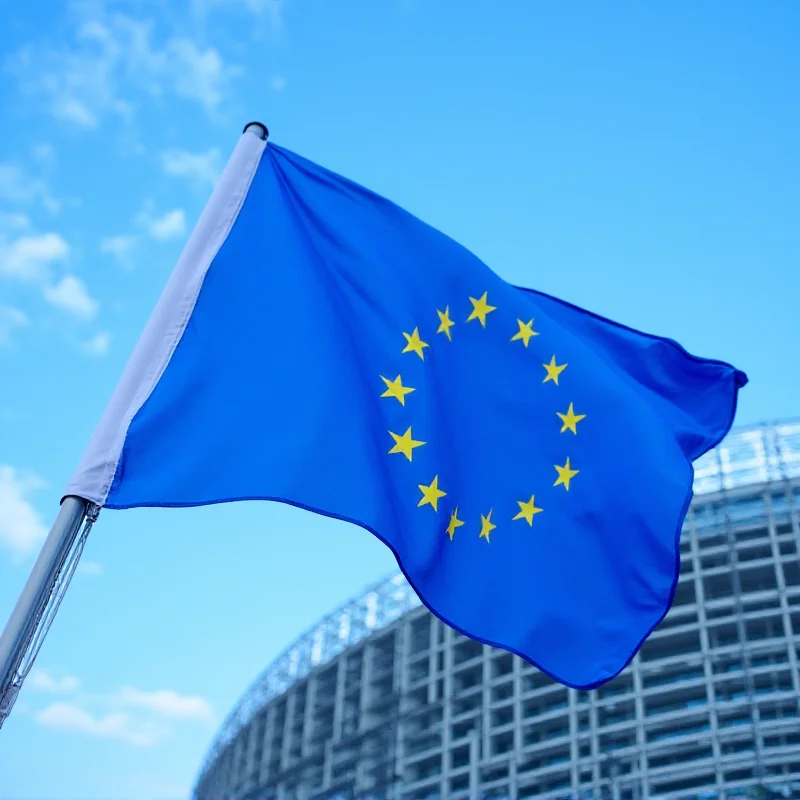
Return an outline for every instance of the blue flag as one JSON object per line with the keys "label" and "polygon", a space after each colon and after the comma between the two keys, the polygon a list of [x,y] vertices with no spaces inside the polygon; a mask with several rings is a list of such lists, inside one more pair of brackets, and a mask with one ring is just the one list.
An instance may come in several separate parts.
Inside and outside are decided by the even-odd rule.
{"label": "blue flag", "polygon": [[725,363],[693,357],[671,340],[645,335],[548,296],[509,285],[463,247],[390,202],[282,148],[246,133],[194,231],[67,491],[109,508],[188,506],[256,498],[280,501],[354,523],[373,533],[391,548],[411,585],[434,614],[469,636],[520,654],[564,684],[586,689],[617,675],[668,610],[678,579],[680,529],[692,495],[692,461],[718,443],[730,428],[744,374]]}

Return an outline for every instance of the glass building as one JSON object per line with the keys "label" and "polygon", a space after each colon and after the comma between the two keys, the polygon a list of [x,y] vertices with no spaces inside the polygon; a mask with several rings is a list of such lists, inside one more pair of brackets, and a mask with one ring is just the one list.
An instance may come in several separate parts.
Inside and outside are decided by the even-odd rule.
{"label": "glass building", "polygon": [[394,798],[398,800],[502,798],[720,798],[741,796],[758,784],[786,796],[800,797],[800,512],[800,420],[735,430],[718,448],[695,464],[695,498],[685,523],[681,544],[681,577],[672,610],[622,674],[596,691],[567,690],[519,658],[461,636],[428,613],[400,575],[384,581],[321,620],[265,670],[224,723],[206,759],[194,791],[194,800],[321,800],[325,798]]}

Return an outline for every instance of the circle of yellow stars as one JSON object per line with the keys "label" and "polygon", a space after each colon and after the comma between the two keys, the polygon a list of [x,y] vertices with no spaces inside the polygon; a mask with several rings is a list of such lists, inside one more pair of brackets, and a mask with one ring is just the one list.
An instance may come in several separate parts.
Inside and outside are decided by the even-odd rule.
{"label": "circle of yellow stars", "polygon": [[[394,444],[387,452],[391,455],[398,454],[413,462],[414,450],[425,445],[425,441],[415,439],[410,425],[404,433],[388,432]],[[415,392],[415,388],[403,384],[402,375],[398,374],[394,379],[380,375],[386,390],[379,396],[396,400],[405,407],[408,394]],[[430,506],[434,512],[439,512],[439,501],[448,494],[439,487],[439,476],[435,475],[429,485],[421,484],[417,485],[422,495],[417,507]],[[488,291],[479,298],[468,297],[473,309],[464,323],[476,321],[485,329],[489,315],[498,309],[488,303]],[[415,327],[411,333],[403,332],[405,343],[401,354],[414,354],[425,361],[425,350],[431,346],[421,338],[419,328]],[[516,501],[519,509],[511,521],[521,521],[533,526],[535,516],[545,510],[536,506],[535,495],[531,494],[529,499]],[[578,425],[587,415],[575,413],[574,405],[571,401],[565,413],[555,412],[561,423],[560,433],[578,434]],[[527,321],[517,319],[518,330],[510,337],[510,342],[519,342],[527,349],[532,338],[540,335],[534,328],[534,318]],[[564,465],[554,465],[557,475],[553,487],[562,486],[569,492],[571,482],[579,472],[567,457]],[[548,363],[542,363],[545,373],[542,384],[552,383],[558,387],[560,377],[568,367],[567,363],[559,364],[554,353]],[[437,309],[439,324],[435,334],[443,335],[452,343],[452,329],[457,323],[450,317],[450,307],[446,306],[443,310]],[[490,509],[486,515],[481,514],[479,537],[489,543],[491,534],[497,527],[492,518],[494,510]],[[458,529],[467,523],[458,517],[460,507],[456,506],[450,515],[446,532],[452,542]]]}

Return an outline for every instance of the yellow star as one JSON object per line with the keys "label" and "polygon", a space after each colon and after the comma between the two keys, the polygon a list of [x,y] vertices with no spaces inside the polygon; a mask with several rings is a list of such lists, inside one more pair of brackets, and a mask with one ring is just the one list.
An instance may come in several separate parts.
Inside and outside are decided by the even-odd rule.
{"label": "yellow star", "polygon": [[409,461],[412,461],[412,450],[427,443],[426,442],[413,440],[410,426],[407,431],[401,436],[389,431],[390,434],[395,441],[395,445],[390,449],[389,454],[394,454],[401,453],[406,456]]}
{"label": "yellow star", "polygon": [[440,322],[439,328],[437,329],[437,333],[444,333],[449,340],[452,341],[450,329],[455,323],[449,318],[449,306],[447,306],[444,312],[437,310]]}
{"label": "yellow star", "polygon": [[423,361],[424,359],[423,349],[430,346],[420,339],[418,328],[415,328],[412,334],[402,333],[407,342],[406,346],[401,353],[415,352]]}
{"label": "yellow star", "polygon": [[553,356],[550,363],[541,365],[547,370],[547,375],[542,383],[545,383],[551,380],[557,385],[560,373],[568,366],[566,363],[562,365],[557,365],[555,356]]}
{"label": "yellow star", "polygon": [[432,506],[434,511],[438,511],[438,500],[447,494],[438,488],[438,475],[434,477],[434,478],[430,486],[418,485],[423,495],[422,499],[418,502],[418,507],[428,504]]}
{"label": "yellow star", "polygon": [[492,511],[491,509],[487,516],[481,515],[481,531],[478,538],[485,538],[488,544],[490,540],[490,532],[497,527],[491,521]]}
{"label": "yellow star", "polygon": [[490,306],[487,301],[488,292],[485,292],[480,299],[469,298],[473,306],[473,310],[467,319],[468,322],[477,318],[481,324],[485,329],[487,315],[496,309],[496,307]]}
{"label": "yellow star", "polygon": [[570,482],[573,477],[579,473],[579,471],[571,469],[570,464],[570,459],[567,457],[566,464],[562,467],[554,464],[559,476],[553,486],[564,485],[566,490],[568,491],[570,486]]}
{"label": "yellow star", "polygon": [[414,391],[414,388],[403,386],[401,376],[399,375],[392,381],[382,376],[381,377],[387,388],[385,392],[381,394],[381,398],[396,398],[403,406],[405,403],[405,396]]}
{"label": "yellow star", "polygon": [[510,341],[521,340],[527,349],[528,344],[531,337],[540,335],[539,333],[534,331],[532,327],[534,321],[532,318],[528,323],[524,323],[520,318],[518,321],[519,331],[512,337]]}
{"label": "yellow star", "polygon": [[560,431],[562,433],[570,429],[576,436],[577,432],[577,423],[582,420],[585,419],[586,415],[578,415],[574,414],[573,403],[571,403],[566,414],[556,412],[558,417],[562,420],[563,425]]}
{"label": "yellow star", "polygon": [[520,511],[517,515],[513,517],[513,520],[519,520],[523,519],[528,522],[529,526],[532,526],[533,522],[533,518],[535,514],[541,513],[544,509],[538,508],[534,505],[534,496],[533,494],[528,502],[517,501],[520,507]]}
{"label": "yellow star", "polygon": [[446,531],[449,536],[451,541],[453,540],[454,534],[457,528],[463,526],[464,522],[457,517],[458,507],[456,507],[452,514],[450,518],[449,524]]}

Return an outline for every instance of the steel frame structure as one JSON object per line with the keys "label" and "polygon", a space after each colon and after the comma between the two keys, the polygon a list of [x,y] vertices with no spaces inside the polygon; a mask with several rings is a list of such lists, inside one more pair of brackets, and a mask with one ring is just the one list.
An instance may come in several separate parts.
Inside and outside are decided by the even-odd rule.
{"label": "steel frame structure", "polygon": [[[270,701],[282,694],[317,668],[327,664],[348,649],[388,626],[422,604],[401,574],[395,574],[373,585],[325,617],[284,650],[259,676],[225,720],[205,758],[197,782],[199,786],[212,771],[219,757],[238,735]],[[696,496],[724,494],[748,486],[786,481],[800,477],[800,418],[735,429],[719,446],[695,462],[694,492]]]}

